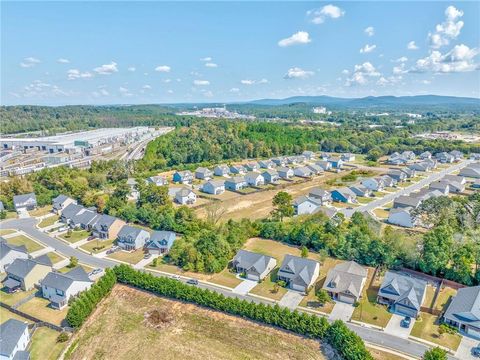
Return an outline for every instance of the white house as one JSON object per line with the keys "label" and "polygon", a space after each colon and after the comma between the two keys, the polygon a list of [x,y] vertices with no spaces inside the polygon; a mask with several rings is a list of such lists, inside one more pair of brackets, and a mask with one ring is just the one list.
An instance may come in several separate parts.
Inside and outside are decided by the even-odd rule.
{"label": "white house", "polygon": [[15,246],[7,243],[4,239],[0,237],[0,273],[5,272],[5,268],[15,260],[19,258],[24,259],[28,259],[28,254],[27,250],[25,246]]}
{"label": "white house", "polygon": [[265,181],[264,177],[260,174],[255,172],[250,172],[245,175],[245,180],[246,180],[248,185],[253,186],[255,186],[264,185]]}
{"label": "white house", "polygon": [[210,194],[217,195],[222,194],[225,190],[225,182],[221,180],[211,180],[207,182],[202,186],[202,191]]}
{"label": "white house", "polygon": [[25,359],[30,359],[29,353],[26,350],[30,341],[30,335],[28,327],[28,323],[17,320],[12,318],[7,320],[0,325],[0,360]]}
{"label": "white house", "polygon": [[305,196],[300,196],[293,201],[293,206],[295,213],[295,215],[298,215],[311,214],[319,210],[317,209],[322,205],[320,201],[316,199]]}
{"label": "white house", "polygon": [[182,205],[188,204],[192,204],[196,202],[196,195],[192,190],[184,188],[175,193],[175,201],[178,203]]}
{"label": "white house", "polygon": [[361,184],[368,189],[372,191],[382,191],[385,185],[384,182],[383,178],[379,177],[374,177],[376,178],[368,178],[361,181]]}
{"label": "white house", "polygon": [[134,250],[142,248],[149,239],[151,235],[146,231],[137,227],[135,227],[128,225],[122,227],[117,236],[117,242],[118,246],[119,246],[125,250]]}
{"label": "white house", "polygon": [[263,279],[275,268],[276,264],[276,260],[272,257],[257,253],[244,250],[239,250],[232,262],[232,268],[238,273],[244,273],[246,278],[250,280],[259,281]]}
{"label": "white house", "polygon": [[81,266],[78,266],[66,273],[54,272],[48,273],[46,277],[40,282],[43,297],[51,301],[52,307],[60,309],[66,306],[70,298],[77,295],[77,294],[90,288],[93,284],[88,275]]}
{"label": "white house", "polygon": [[407,207],[405,208],[395,208],[390,210],[389,212],[389,216],[387,221],[392,224],[404,227],[411,228],[416,226],[416,220],[411,214],[412,207]]}
{"label": "white house", "polygon": [[310,191],[309,196],[311,198],[315,199],[316,201],[321,203],[321,205],[326,205],[331,204],[332,200],[332,197],[330,192],[326,190],[319,188],[315,188]]}

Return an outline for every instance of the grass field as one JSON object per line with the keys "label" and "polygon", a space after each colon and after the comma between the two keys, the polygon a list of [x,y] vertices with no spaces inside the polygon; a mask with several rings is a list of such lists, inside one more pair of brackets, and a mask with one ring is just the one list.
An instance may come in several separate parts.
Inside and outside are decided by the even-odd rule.
{"label": "grass field", "polygon": [[50,307],[49,306],[49,301],[39,296],[37,296],[22,305],[17,309],[19,310],[36,317],[37,318],[58,325],[62,325],[68,310],[68,307],[61,310],[56,310]]}
{"label": "grass field", "polygon": [[59,216],[58,215],[54,215],[46,218],[41,221],[38,225],[40,228],[44,228],[53,225],[59,218]]}
{"label": "grass field", "polygon": [[132,264],[136,264],[137,263],[144,258],[144,252],[141,250],[137,250],[132,252],[123,251],[119,251],[109,255],[106,257],[113,259],[125,262]]}
{"label": "grass field", "polygon": [[59,332],[46,327],[41,327],[36,329],[32,337],[29,350],[30,352],[31,360],[57,360],[67,344],[65,343],[56,342]]}
{"label": "grass field", "polygon": [[12,293],[8,293],[2,290],[0,290],[0,301],[6,304],[11,306],[30,295],[36,292],[35,288],[34,290],[26,291],[19,291]]}
{"label": "grass field", "polygon": [[0,236],[2,236],[12,234],[16,232],[16,230],[10,229],[0,229]]}
{"label": "grass field", "polygon": [[453,350],[457,349],[461,340],[461,336],[457,334],[446,334],[440,335],[438,331],[439,325],[438,321],[438,317],[427,313],[421,312],[420,319],[416,321],[411,332],[412,336],[424,339],[431,342],[447,347]]}
{"label": "grass field", "polygon": [[87,238],[90,234],[88,231],[84,230],[74,230],[76,231],[72,231],[71,234],[68,234],[68,232],[59,236],[62,239],[67,241],[71,243],[75,243],[76,242]]}
{"label": "grass field", "polygon": [[0,307],[0,324],[10,319],[14,319],[25,322],[31,323],[32,322],[18,315],[13,313],[6,309],[2,307]]}
{"label": "grass field", "polygon": [[378,208],[374,210],[373,209],[373,213],[379,218],[383,219],[387,219],[389,215],[389,211],[388,211],[383,208]]}
{"label": "grass field", "polygon": [[52,205],[46,205],[48,206],[41,207],[35,210],[29,211],[29,215],[32,217],[36,217],[45,215],[51,212],[51,211],[53,207]]}
{"label": "grass field", "polygon": [[52,262],[52,264],[54,264],[61,261],[65,259],[66,258],[62,256],[53,251],[48,253],[47,254],[47,255],[50,259]]}
{"label": "grass field", "polygon": [[422,305],[423,306],[430,308],[432,308],[434,304],[433,305],[433,300],[436,288],[429,284],[426,288],[426,292],[424,301]]}
{"label": "grass field", "polygon": [[[319,342],[249,321],[192,305],[168,300],[129,288],[117,285],[110,296],[98,306],[95,312],[74,338],[73,347],[68,350],[65,359],[77,360],[84,359],[132,359],[141,354],[142,359],[206,359],[210,360],[259,359],[325,359]],[[145,315],[156,310],[165,316],[166,321],[153,323]]]}
{"label": "grass field", "polygon": [[115,240],[98,240],[94,239],[80,246],[80,248],[88,252],[89,253],[97,253],[102,252],[112,247],[113,244]]}
{"label": "grass field", "polygon": [[[71,270],[73,268],[68,267],[68,265],[62,268],[58,269],[59,272],[64,273],[65,273]],[[88,273],[92,271],[93,269],[94,268],[84,265],[78,265],[80,266]]]}
{"label": "grass field", "polygon": [[18,246],[23,245],[24,245],[29,253],[39,250],[43,249],[44,247],[35,241],[23,235],[19,235],[17,236],[11,237],[7,239],[7,243]]}

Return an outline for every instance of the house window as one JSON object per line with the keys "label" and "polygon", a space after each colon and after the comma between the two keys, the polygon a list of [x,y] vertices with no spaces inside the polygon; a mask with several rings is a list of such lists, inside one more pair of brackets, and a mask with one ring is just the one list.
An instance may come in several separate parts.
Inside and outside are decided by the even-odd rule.
{"label": "house window", "polygon": [[64,292],[62,290],[56,289],[56,294],[60,296],[63,296],[64,294]]}

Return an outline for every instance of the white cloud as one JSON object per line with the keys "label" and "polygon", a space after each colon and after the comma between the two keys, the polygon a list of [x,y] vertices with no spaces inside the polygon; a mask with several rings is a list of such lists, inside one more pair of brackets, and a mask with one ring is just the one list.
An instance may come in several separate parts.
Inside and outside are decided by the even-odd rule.
{"label": "white cloud", "polygon": [[241,89],[235,87],[233,88],[232,88],[228,91],[234,93],[238,93],[240,90]]}
{"label": "white cloud", "polygon": [[106,96],[110,95],[108,91],[104,88],[102,87],[100,87],[98,91],[91,92],[93,96],[98,98],[99,97]]}
{"label": "white cloud", "polygon": [[213,68],[217,68],[218,66],[216,63],[208,62],[206,64],[205,62],[205,67]]}
{"label": "white cloud", "polygon": [[386,78],[382,76],[377,80],[376,84],[383,87],[388,85],[392,85],[396,84],[402,80],[402,76],[391,76],[387,78]]}
{"label": "white cloud", "polygon": [[403,74],[408,72],[409,71],[405,70],[405,64],[403,61],[400,65],[393,67],[392,72],[396,75]]}
{"label": "white cloud", "polygon": [[71,62],[67,59],[65,58],[59,58],[58,60],[57,58],[57,63],[67,64]]}
{"label": "white cloud", "polygon": [[345,70],[342,70],[342,74],[347,75],[351,72],[347,69],[343,69]]}
{"label": "white cloud", "polygon": [[147,90],[153,89],[152,88],[150,85],[146,84],[147,85],[143,85],[142,88],[142,89]]}
{"label": "white cloud", "polygon": [[135,72],[136,71],[136,67],[132,66],[128,67],[127,70],[131,72]]}
{"label": "white cloud", "polygon": [[163,79],[162,82],[165,83],[169,83],[173,80],[169,79]]}
{"label": "white cloud", "polygon": [[363,85],[367,83],[369,78],[374,77],[378,77],[382,75],[377,71],[374,65],[369,62],[364,62],[363,64],[359,64],[354,66],[353,72],[350,78],[347,79],[346,84],[347,86],[358,85]]}
{"label": "white cloud", "polygon": [[124,87],[119,87],[119,89],[118,89],[122,96],[129,97],[133,95],[129,90],[130,89],[128,89]]}
{"label": "white cloud", "polygon": [[417,72],[450,73],[474,71],[478,69],[479,64],[475,63],[474,59],[480,52],[479,48],[470,48],[463,44],[454,46],[448,53],[444,54],[437,50],[432,51],[429,56],[419,59],[410,71],[411,72]]}
{"label": "white cloud", "polygon": [[290,68],[284,76],[284,79],[305,79],[315,74],[311,71],[304,70],[298,67],[292,67],[294,68]]}
{"label": "white cloud", "polygon": [[366,28],[365,27],[364,31],[366,35],[370,37],[374,35],[375,33],[374,27],[370,26]]}
{"label": "white cloud", "polygon": [[94,68],[94,71],[102,75],[110,75],[116,72],[118,72],[117,63],[116,63],[112,61],[110,64],[104,64],[98,67]]}
{"label": "white cloud", "polygon": [[240,84],[247,85],[251,85],[255,84],[255,80],[244,79],[244,80],[239,81],[242,83]]}
{"label": "white cloud", "polygon": [[304,31],[300,31],[296,33],[295,33],[289,37],[281,40],[278,42],[278,46],[282,47],[286,47],[294,45],[302,44],[306,44],[311,42],[311,40],[309,36],[309,33]]}
{"label": "white cloud", "polygon": [[420,48],[416,45],[415,41],[410,41],[407,45],[407,49],[410,50],[416,50]]}
{"label": "white cloud", "polygon": [[268,80],[264,78],[263,78],[257,82],[260,84],[264,84],[268,83]]}
{"label": "white cloud", "polygon": [[212,91],[208,90],[209,91],[204,91],[203,94],[205,97],[212,98],[214,95]]}
{"label": "white cloud", "polygon": [[93,74],[87,71],[85,72],[81,72],[80,70],[76,69],[71,69],[67,71],[67,76],[68,80],[73,80],[81,78],[92,78],[93,76]]}
{"label": "white cloud", "polygon": [[206,86],[210,85],[210,82],[207,80],[194,80],[193,83],[195,86]]}
{"label": "white cloud", "polygon": [[437,24],[433,33],[429,33],[430,44],[432,48],[437,49],[450,43],[450,40],[456,39],[464,25],[464,21],[458,20],[464,15],[463,11],[459,10],[453,6],[449,6],[445,11],[445,21],[440,24]]}
{"label": "white cloud", "polygon": [[26,57],[28,58],[24,58],[22,62],[20,64],[21,67],[26,68],[34,67],[36,64],[40,63],[40,60],[36,58],[32,57]]}
{"label": "white cloud", "polygon": [[425,85],[427,85],[431,84],[431,81],[429,80],[422,80],[421,83]]}
{"label": "white cloud", "polygon": [[206,62],[210,62],[212,61],[212,57],[203,57],[205,58],[201,58],[200,61]]}
{"label": "white cloud", "polygon": [[174,91],[170,89],[168,90],[167,91],[168,94],[173,94],[174,92]]}
{"label": "white cloud", "polygon": [[407,62],[408,60],[408,58],[404,56],[403,56],[395,60],[394,61],[394,62],[401,63]]}
{"label": "white cloud", "polygon": [[166,73],[170,72],[171,68],[170,66],[164,65],[160,65],[155,68],[155,71],[160,72]]}
{"label": "white cloud", "polygon": [[315,24],[319,24],[324,23],[327,18],[335,19],[339,18],[345,14],[345,11],[336,6],[329,4],[319,9],[315,9],[307,11],[307,17],[309,17],[310,21]]}
{"label": "white cloud", "polygon": [[372,44],[372,45],[367,44],[362,48],[360,49],[360,53],[369,53],[375,50],[376,49],[376,45]]}

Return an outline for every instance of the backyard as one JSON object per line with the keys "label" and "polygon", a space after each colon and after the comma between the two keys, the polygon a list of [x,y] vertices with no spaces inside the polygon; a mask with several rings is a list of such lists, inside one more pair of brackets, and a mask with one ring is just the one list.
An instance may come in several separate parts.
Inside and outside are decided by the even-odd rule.
{"label": "backyard", "polygon": [[60,333],[56,331],[46,327],[41,327],[36,329],[32,337],[29,349],[31,358],[33,360],[54,360],[59,359],[62,352],[67,344],[65,343],[57,342],[57,339]]}
{"label": "backyard", "polygon": [[37,293],[35,297],[23,304],[18,308],[18,310],[34,316],[39,319],[52,323],[56,325],[62,325],[68,310],[68,307],[61,310],[57,310],[50,307],[49,304],[50,304],[49,300],[42,298],[40,294]]}

